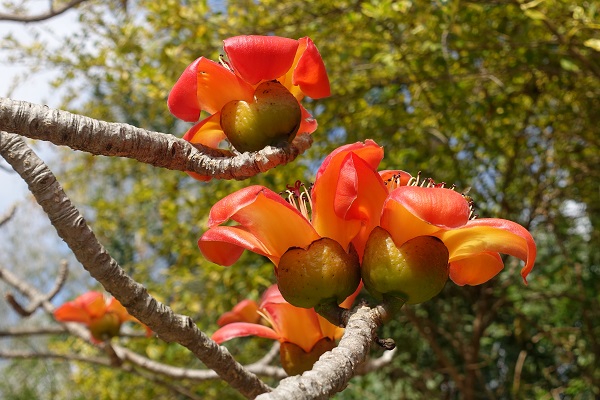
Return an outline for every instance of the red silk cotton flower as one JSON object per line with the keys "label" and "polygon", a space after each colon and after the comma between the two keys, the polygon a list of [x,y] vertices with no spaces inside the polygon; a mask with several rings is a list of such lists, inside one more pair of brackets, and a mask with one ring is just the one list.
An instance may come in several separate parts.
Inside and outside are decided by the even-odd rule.
{"label": "red silk cotton flower", "polygon": [[[334,325],[318,314],[312,309],[294,307],[283,298],[276,285],[272,285],[265,291],[259,305],[250,300],[243,300],[231,311],[222,315],[218,322],[221,327],[212,336],[213,340],[220,344],[228,340],[239,337],[256,336],[276,340],[281,343],[280,354],[283,367],[291,375],[300,373],[311,368],[313,364],[325,351],[330,350],[335,346],[335,340],[342,336],[344,329]],[[349,308],[359,291],[357,291],[341,305]]]}
{"label": "red silk cotton flower", "polygon": [[197,122],[203,110],[211,116],[201,120],[184,135],[185,140],[215,148],[226,138],[239,152],[260,150],[267,145],[293,140],[297,132],[312,133],[317,127],[316,121],[299,103],[305,95],[315,99],[330,96],[329,82],[324,64],[314,43],[307,37],[296,40],[273,36],[250,36],[232,37],[224,41],[224,49],[228,59],[217,62],[201,57],[188,66],[174,86],[168,98],[168,105],[172,115],[189,122]]}
{"label": "red silk cotton flower", "polygon": [[92,335],[93,341],[98,343],[119,335],[121,325],[125,322],[130,321],[139,323],[146,328],[147,336],[151,335],[151,330],[134,317],[129,314],[119,301],[112,297],[106,298],[102,293],[95,291],[90,291],[78,297],[74,300],[66,303],[59,307],[54,312],[54,316],[57,321],[64,322],[75,322],[82,323],[88,327]]}

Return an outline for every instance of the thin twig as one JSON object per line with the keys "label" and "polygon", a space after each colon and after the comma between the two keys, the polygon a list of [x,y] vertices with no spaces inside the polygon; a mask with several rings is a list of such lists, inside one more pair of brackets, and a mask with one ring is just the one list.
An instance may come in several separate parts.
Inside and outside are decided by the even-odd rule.
{"label": "thin twig", "polygon": [[0,13],[0,21],[7,21],[28,23],[44,21],[59,15],[88,0],[73,0],[59,8],[55,9],[51,7],[48,11],[40,14],[27,16],[28,15],[22,15],[8,14]]}

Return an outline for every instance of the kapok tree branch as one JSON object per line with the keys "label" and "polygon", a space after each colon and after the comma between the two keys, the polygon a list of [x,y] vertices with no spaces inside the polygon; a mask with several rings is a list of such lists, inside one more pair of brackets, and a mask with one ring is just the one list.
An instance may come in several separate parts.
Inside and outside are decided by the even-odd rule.
{"label": "kapok tree branch", "polygon": [[299,134],[292,143],[284,147],[267,147],[257,152],[249,152],[236,155],[199,145],[195,145],[171,135],[146,130],[122,123],[110,123],[71,113],[25,102],[0,97],[0,130],[50,142],[97,155],[113,156],[130,158],[159,167],[176,170],[193,172],[216,179],[232,179],[243,180],[275,167],[292,161],[312,145],[312,137],[308,134]]}
{"label": "kapok tree branch", "polygon": [[72,0],[61,7],[54,9],[51,1],[51,8],[46,12],[35,15],[24,15],[8,14],[0,13],[0,21],[8,21],[28,23],[33,22],[38,22],[46,20],[55,17],[84,2],[88,0]]}
{"label": "kapok tree branch", "polygon": [[78,260],[90,274],[94,278],[102,284],[104,288],[125,306],[129,313],[151,328],[160,338],[168,342],[176,342],[187,348],[208,367],[216,371],[219,376],[247,397],[252,398],[271,389],[254,375],[245,370],[241,364],[237,363],[225,348],[218,345],[202,332],[189,317],[176,314],[167,306],[159,302],[149,294],[144,286],[130,278],[99,242],[81,214],[73,205],[52,173],[43,162],[25,143],[21,136],[0,131],[0,153],[19,175],[25,180],[36,200],[42,207],[60,236],[67,244]]}

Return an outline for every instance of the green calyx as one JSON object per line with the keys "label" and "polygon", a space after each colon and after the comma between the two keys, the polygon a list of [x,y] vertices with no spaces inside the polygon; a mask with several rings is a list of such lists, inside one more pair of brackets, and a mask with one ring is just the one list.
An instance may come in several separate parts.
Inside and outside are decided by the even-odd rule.
{"label": "green calyx", "polygon": [[321,304],[330,303],[339,304],[355,291],[360,282],[360,265],[357,253],[351,245],[350,252],[346,252],[338,242],[329,238],[322,238],[310,244],[307,249],[297,248],[292,248],[282,255],[277,268],[277,283],[283,298],[295,307],[312,308]]}
{"label": "green calyx", "polygon": [[113,313],[106,313],[101,317],[94,320],[90,323],[89,328],[92,335],[96,340],[100,341],[104,341],[119,335],[121,324],[117,315]]}
{"label": "green calyx", "polygon": [[440,239],[430,236],[420,236],[407,241],[398,248],[387,231],[380,227],[376,227],[372,232],[367,242],[363,258],[362,269],[362,278],[366,289],[377,299],[391,304],[398,303],[417,304],[429,300],[442,290],[448,278],[448,267],[449,251]]}
{"label": "green calyx", "polygon": [[320,356],[327,351],[332,350],[335,346],[335,341],[326,337],[318,341],[308,353],[294,343],[286,342],[281,343],[280,350],[280,358],[282,366],[289,376],[300,374],[311,369]]}
{"label": "green calyx", "polygon": [[282,85],[276,81],[262,82],[255,90],[253,103],[239,100],[229,102],[222,108],[220,122],[223,130],[233,147],[240,152],[257,151],[269,145],[279,145],[286,142],[291,142],[295,137],[301,122],[301,108],[295,97]]}

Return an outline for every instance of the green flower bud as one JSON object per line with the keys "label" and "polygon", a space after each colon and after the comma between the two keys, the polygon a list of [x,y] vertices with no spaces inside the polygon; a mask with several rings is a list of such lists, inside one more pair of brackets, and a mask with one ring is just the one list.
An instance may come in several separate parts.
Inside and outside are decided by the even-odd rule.
{"label": "green flower bud", "polygon": [[379,300],[403,302],[410,304],[417,304],[429,300],[442,290],[448,278],[448,267],[449,251],[440,239],[430,236],[419,236],[406,242],[398,248],[387,231],[380,227],[376,227],[369,236],[364,253],[362,267],[362,277],[365,287],[373,297]]}
{"label": "green flower bud", "polygon": [[297,248],[292,248],[285,252],[281,258],[277,268],[277,283],[283,298],[295,307],[312,308],[321,304],[330,303],[339,304],[355,291],[360,282],[360,265],[357,253],[351,245],[350,252],[346,252],[338,242],[329,238],[321,238],[310,244],[307,249]]}
{"label": "green flower bud", "polygon": [[285,142],[291,142],[295,137],[301,122],[301,108],[296,98],[282,85],[276,81],[268,81],[260,84],[256,89],[254,95],[254,102],[250,103],[239,100],[229,102],[222,108],[220,124],[228,139],[235,149],[241,152],[260,150],[268,145],[278,145]]}
{"label": "green flower bud", "polygon": [[280,348],[280,358],[282,366],[289,376],[300,374],[311,369],[320,356],[327,351],[332,350],[335,346],[335,341],[329,338],[323,338],[314,345],[310,352],[305,352],[302,348],[291,342],[282,342]]}

